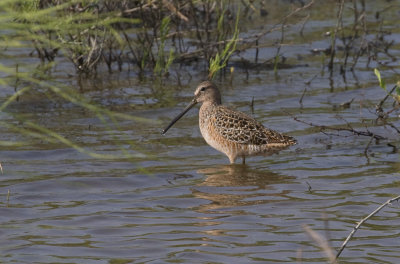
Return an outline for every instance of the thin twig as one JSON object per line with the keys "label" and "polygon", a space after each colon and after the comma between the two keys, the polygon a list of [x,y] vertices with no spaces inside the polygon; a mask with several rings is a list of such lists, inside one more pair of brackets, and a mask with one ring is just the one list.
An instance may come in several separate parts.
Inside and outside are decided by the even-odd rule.
{"label": "thin twig", "polygon": [[310,126],[319,128],[322,131],[320,132],[324,132],[324,130],[331,130],[340,132],[341,131],[346,131],[359,136],[364,136],[371,137],[377,140],[387,139],[387,138],[373,133],[370,131],[361,131],[353,129],[350,125],[351,124],[347,124],[348,126],[348,128],[344,127],[335,127],[322,125],[318,125],[313,123],[298,119],[296,116],[292,116],[295,121],[305,124]]}
{"label": "thin twig", "polygon": [[368,150],[374,138],[372,137],[371,137],[365,149],[364,150],[364,154],[368,159]]}
{"label": "thin twig", "polygon": [[395,130],[396,130],[397,133],[400,134],[400,129],[393,125],[395,124],[392,123],[386,123]]}
{"label": "thin twig", "polygon": [[310,85],[313,80],[317,77],[318,77],[319,74],[315,74],[313,77],[306,82],[305,83],[306,85]]}
{"label": "thin twig", "polygon": [[254,114],[254,97],[253,95],[251,102],[251,104],[250,105],[252,114]]}
{"label": "thin twig", "polygon": [[255,60],[256,65],[258,62],[259,46],[258,40],[257,38],[255,44],[256,49]]}
{"label": "thin twig", "polygon": [[335,50],[337,33],[338,31],[339,25],[342,19],[342,16],[344,4],[345,0],[341,0],[339,10],[337,23],[335,28],[334,33],[332,37],[331,50],[331,55],[329,65],[330,72],[332,78],[333,66],[333,62],[335,55]]}
{"label": "thin twig", "polygon": [[390,92],[386,94],[386,95],[376,106],[376,110],[378,113],[378,114],[383,112],[382,107],[386,100],[390,97],[391,97],[391,95],[397,87],[397,85],[393,85],[395,86],[390,90]]}
{"label": "thin twig", "polygon": [[[275,24],[270,28],[262,32],[242,38],[237,38],[235,43],[243,43],[242,47],[237,47],[236,52],[240,52],[248,49],[251,47],[255,47],[259,48],[258,41],[264,36],[272,32],[280,30],[287,27],[284,23],[287,19],[293,16],[299,12],[304,10],[310,7],[314,4],[314,0],[312,0],[307,4],[294,10],[283,18],[280,23]],[[195,25],[197,37],[199,41],[200,48],[196,50],[182,54],[176,56],[182,59],[194,57],[198,54],[204,53],[205,58],[208,60],[206,52],[207,51],[217,46],[221,45],[225,45],[229,40],[225,40],[214,42],[209,41],[207,44],[204,42],[202,40],[198,23],[195,15],[193,21]],[[191,0],[192,9],[194,10],[194,6]]]}
{"label": "thin twig", "polygon": [[[260,40],[261,38],[270,33],[274,31],[280,30],[285,21],[287,21],[287,19],[304,10],[309,8],[314,4],[314,0],[311,0],[310,2],[305,5],[304,5],[301,7],[297,8],[291,12],[283,18],[282,18],[280,22],[274,25],[270,28],[259,33],[253,35],[246,38],[247,40],[254,39],[254,41]],[[255,46],[251,43],[249,44],[242,49],[245,50],[252,46]]]}
{"label": "thin twig", "polygon": [[152,6],[157,0],[153,0],[153,1],[147,3],[142,6],[137,7],[130,9],[123,10],[122,12],[116,14],[116,16],[122,16],[124,14],[133,13],[137,11],[139,11],[145,8]]}
{"label": "thin twig", "polygon": [[189,19],[184,15],[170,2],[166,0],[164,0],[162,1],[165,6],[173,13],[177,15],[176,16],[185,21],[185,22],[189,22]]}
{"label": "thin twig", "polygon": [[290,17],[299,12],[309,8],[310,7],[314,4],[314,0],[311,0],[310,2],[305,5],[304,5],[301,7],[299,7],[294,10],[282,19],[282,21],[285,21]]}
{"label": "thin twig", "polygon": [[303,99],[307,90],[307,88],[305,87],[301,96],[299,100],[299,104],[302,105],[303,101]]}
{"label": "thin twig", "polygon": [[360,228],[360,226],[370,218],[376,214],[382,209],[386,206],[390,204],[395,201],[397,201],[400,199],[400,195],[396,197],[388,200],[386,202],[381,205],[366,217],[364,218],[356,225],[343,243],[341,247],[336,255],[336,259],[338,258],[346,246],[349,241],[354,235],[356,231]]}
{"label": "thin twig", "polygon": [[274,70],[275,74],[277,73],[277,69],[279,56],[282,45],[282,44],[284,41],[284,33],[285,25],[286,21],[283,21],[281,28],[281,37],[277,48],[276,55],[274,57]]}
{"label": "thin twig", "polygon": [[6,207],[9,207],[10,191],[8,188],[7,197],[7,203]]}
{"label": "thin twig", "polygon": [[304,38],[303,32],[305,27],[305,25],[308,21],[311,16],[310,15],[309,13],[305,18],[302,24],[301,28],[299,32],[300,36]]}

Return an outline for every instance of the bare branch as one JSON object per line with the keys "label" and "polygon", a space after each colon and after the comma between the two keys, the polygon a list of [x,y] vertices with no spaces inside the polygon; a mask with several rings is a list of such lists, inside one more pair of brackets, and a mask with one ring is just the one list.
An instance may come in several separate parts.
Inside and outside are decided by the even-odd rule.
{"label": "bare branch", "polygon": [[296,116],[293,116],[293,119],[298,122],[314,127],[319,128],[323,134],[326,130],[339,131],[337,132],[344,131],[349,132],[353,134],[354,135],[371,137],[377,140],[387,139],[387,138],[376,134],[368,130],[366,131],[361,131],[353,129],[350,124],[347,124],[348,127],[337,127],[322,125],[315,124],[313,123],[298,119]]}
{"label": "bare branch", "polygon": [[388,98],[392,96],[391,95],[397,87],[397,85],[394,85],[394,86],[390,91],[376,106],[376,110],[380,118],[382,116],[380,115],[384,112],[382,108],[383,105]]}
{"label": "bare branch", "polygon": [[333,61],[335,56],[336,38],[339,27],[340,21],[341,23],[342,18],[344,3],[346,1],[342,0],[341,0],[340,5],[337,23],[334,31],[334,35],[332,36],[331,51],[331,55],[329,64],[330,74],[332,75],[330,75],[332,78],[333,66]]}
{"label": "bare branch", "polygon": [[189,22],[189,19],[178,10],[177,9],[172,3],[166,0],[163,0],[163,4],[173,13],[175,13],[178,17],[186,22]]}
{"label": "bare branch", "polygon": [[356,231],[360,228],[363,223],[376,214],[382,209],[386,206],[390,204],[395,201],[397,201],[400,199],[400,195],[396,197],[388,200],[384,203],[381,205],[366,217],[364,218],[356,225],[343,243],[341,247],[336,255],[336,259],[338,258],[346,246],[347,244],[354,235]]}

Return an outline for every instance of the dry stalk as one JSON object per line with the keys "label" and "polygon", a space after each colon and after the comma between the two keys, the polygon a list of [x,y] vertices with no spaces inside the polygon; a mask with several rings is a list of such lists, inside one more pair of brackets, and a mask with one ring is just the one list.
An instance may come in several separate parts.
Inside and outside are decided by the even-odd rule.
{"label": "dry stalk", "polygon": [[8,188],[7,197],[7,203],[6,207],[9,207],[10,194],[10,190]]}
{"label": "dry stalk", "polygon": [[332,37],[331,50],[330,54],[331,54],[329,65],[330,72],[330,76],[332,77],[333,71],[333,62],[335,55],[336,39],[340,23],[341,23],[343,11],[344,5],[345,0],[341,0],[339,10],[337,23],[335,28],[334,33]]}
{"label": "dry stalk", "polygon": [[189,19],[178,10],[177,9],[172,3],[166,0],[161,1],[163,2],[163,3],[168,9],[182,20],[186,21],[184,22],[189,22]]}
{"label": "dry stalk", "polygon": [[126,14],[133,13],[152,6],[158,1],[156,0],[152,0],[154,1],[149,1],[148,3],[141,6],[129,9],[124,10],[123,12],[117,14],[117,16],[122,16],[122,14]]}
{"label": "dry stalk", "polygon": [[392,203],[392,202],[400,200],[400,195],[396,197],[388,200],[384,203],[381,205],[366,217],[361,220],[353,229],[344,242],[339,250],[336,255],[336,259],[338,258],[346,246],[347,244],[354,235],[356,231],[360,228],[363,223],[376,214],[382,209],[386,206]]}
{"label": "dry stalk", "polygon": [[337,264],[337,262],[335,256],[334,251],[326,239],[315,231],[311,229],[308,225],[303,225],[304,230],[306,231],[309,236],[313,239],[318,246],[322,249],[329,260],[329,263],[336,264]]}

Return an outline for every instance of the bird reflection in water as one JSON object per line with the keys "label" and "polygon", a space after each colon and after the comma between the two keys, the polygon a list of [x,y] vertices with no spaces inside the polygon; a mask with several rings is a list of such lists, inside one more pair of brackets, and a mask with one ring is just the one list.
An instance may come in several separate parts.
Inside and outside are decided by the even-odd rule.
{"label": "bird reflection in water", "polygon": [[233,208],[243,206],[247,206],[259,204],[264,204],[272,201],[275,202],[278,200],[287,200],[286,195],[290,192],[287,190],[277,190],[273,185],[280,184],[290,183],[295,177],[281,175],[269,171],[253,169],[247,166],[235,165],[237,166],[227,165],[221,165],[198,170],[197,172],[206,176],[205,180],[196,186],[200,188],[193,188],[192,192],[195,197],[211,201],[211,203],[201,205],[198,211],[212,211],[228,207]]}

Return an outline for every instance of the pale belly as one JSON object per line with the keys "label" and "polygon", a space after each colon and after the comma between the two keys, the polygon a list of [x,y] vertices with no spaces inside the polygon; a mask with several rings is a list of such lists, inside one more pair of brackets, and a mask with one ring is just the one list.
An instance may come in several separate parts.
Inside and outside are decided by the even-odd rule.
{"label": "pale belly", "polygon": [[200,130],[203,137],[207,143],[209,145],[215,149],[227,155],[232,157],[243,156],[250,156],[259,154],[262,150],[262,146],[259,145],[245,144],[234,142],[222,137],[218,132],[213,129],[212,125],[205,123],[204,125],[200,125]]}
{"label": "pale belly", "polygon": [[223,153],[227,154],[228,149],[227,145],[222,142],[221,137],[208,125],[203,125],[205,126],[200,126],[200,130],[203,137],[207,143],[209,145],[215,149]]}

